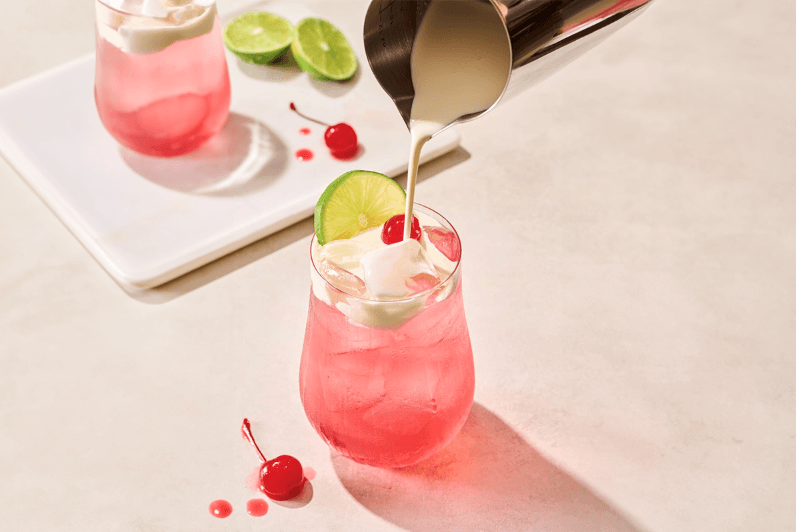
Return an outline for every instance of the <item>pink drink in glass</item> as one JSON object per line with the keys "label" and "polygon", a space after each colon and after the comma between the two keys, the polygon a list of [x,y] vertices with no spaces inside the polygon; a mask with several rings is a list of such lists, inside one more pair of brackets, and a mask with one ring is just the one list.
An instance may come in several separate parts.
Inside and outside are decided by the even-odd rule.
{"label": "pink drink in glass", "polygon": [[[310,305],[300,369],[300,385],[302,402],[309,421],[330,447],[354,461],[380,467],[401,467],[416,463],[439,451],[456,436],[467,418],[472,403],[475,383],[472,351],[464,311],[457,257],[455,269],[442,284],[399,302],[412,310],[413,317],[396,327],[383,328],[357,322],[357,311],[343,313],[340,308],[370,309],[374,305],[391,305],[395,302],[365,301],[336,289],[320,277],[314,260],[312,273],[316,284],[310,297]],[[316,288],[319,280],[332,298],[319,299]],[[458,236],[444,219],[439,217],[458,241]],[[417,210],[439,216],[419,205]]]}
{"label": "pink drink in glass", "polygon": [[[95,99],[100,118],[104,126],[119,143],[142,154],[169,157],[191,152],[221,130],[228,116],[230,100],[230,85],[221,33],[221,25],[213,5],[214,22],[211,31],[198,36],[174,42],[161,50],[148,53],[134,53],[125,51],[105,38],[102,32],[97,31],[96,46]],[[125,15],[115,13],[102,3],[98,1],[98,26],[105,23],[104,19],[121,20]],[[102,10],[116,17],[101,17]]]}

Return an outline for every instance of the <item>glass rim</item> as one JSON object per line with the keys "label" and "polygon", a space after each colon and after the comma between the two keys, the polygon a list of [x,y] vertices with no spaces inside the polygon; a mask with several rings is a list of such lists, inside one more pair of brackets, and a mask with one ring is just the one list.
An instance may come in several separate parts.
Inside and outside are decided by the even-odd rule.
{"label": "glass rim", "polygon": [[458,272],[461,264],[463,252],[463,247],[457,230],[449,220],[433,209],[419,203],[415,203],[413,207],[419,207],[437,217],[446,223],[454,234],[459,244],[460,253],[459,258],[450,274],[436,286],[421,291],[404,298],[396,299],[373,299],[348,293],[336,287],[322,275],[317,266],[313,254],[313,246],[317,239],[317,235],[313,232],[309,251],[312,268],[327,287],[348,298],[366,302],[369,304],[392,304],[411,301],[427,297],[441,286],[451,281]]}
{"label": "glass rim", "polygon": [[[161,19],[165,18],[152,15],[147,15],[143,13],[137,13],[125,10],[118,7],[114,7],[108,3],[112,0],[95,0],[96,4],[100,4],[106,9],[125,16],[136,17],[143,19]],[[207,3],[202,7],[210,7],[216,4],[216,0],[201,0],[202,4]],[[145,0],[139,0],[139,2],[142,6]],[[191,4],[195,2],[195,0],[191,0]],[[178,7],[184,7],[183,5]]]}

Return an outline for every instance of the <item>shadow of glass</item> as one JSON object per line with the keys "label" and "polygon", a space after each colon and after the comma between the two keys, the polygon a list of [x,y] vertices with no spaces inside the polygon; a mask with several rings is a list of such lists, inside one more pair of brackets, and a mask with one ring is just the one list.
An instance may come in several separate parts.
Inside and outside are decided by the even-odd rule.
{"label": "shadow of glass", "polygon": [[120,146],[121,156],[127,165],[137,174],[154,183],[169,189],[191,194],[212,195],[244,195],[261,189],[283,174],[287,166],[287,148],[283,141],[265,125],[249,117],[231,112],[222,131],[202,145],[198,150],[182,156],[170,158],[149,157]]}
{"label": "shadow of glass", "polygon": [[[182,296],[253,262],[313,234],[314,230],[313,218],[309,217],[271,235],[263,238],[162,285],[148,289],[137,289],[119,284],[120,288],[132,298],[146,304],[162,304]],[[417,179],[419,183],[468,159],[470,155],[464,148],[459,147],[454,150],[422,165]],[[406,172],[394,178],[402,187],[406,187]],[[360,152],[353,158],[354,162],[364,151],[364,147],[360,145]]]}
{"label": "shadow of glass", "polygon": [[354,88],[360,80],[362,69],[360,65],[354,74],[350,79],[343,81],[320,80],[310,77],[310,82],[314,88],[327,97],[338,98],[344,95]]}
{"label": "shadow of glass", "polygon": [[281,82],[290,80],[302,74],[302,71],[294,59],[290,50],[288,50],[273,62],[268,64],[262,65],[248,63],[238,59],[237,62],[239,68],[244,75],[255,80]]}
{"label": "shadow of glass", "polygon": [[377,515],[409,531],[434,531],[479,532],[484,530],[551,532],[555,531],[580,532],[595,531],[640,532],[631,522],[587,487],[545,458],[497,416],[481,405],[474,403],[469,417],[457,438],[445,449],[428,460],[411,467],[393,470],[374,468],[355,463],[335,453],[331,456],[333,466],[344,487],[362,505]]}

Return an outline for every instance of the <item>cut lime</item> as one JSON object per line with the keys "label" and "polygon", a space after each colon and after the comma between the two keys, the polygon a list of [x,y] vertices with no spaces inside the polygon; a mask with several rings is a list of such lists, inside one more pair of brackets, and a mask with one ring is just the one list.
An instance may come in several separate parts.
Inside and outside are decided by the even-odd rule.
{"label": "cut lime", "polygon": [[282,54],[290,45],[294,37],[294,28],[287,20],[269,12],[250,12],[239,16],[229,23],[224,30],[224,42],[228,49],[245,62],[260,64],[265,64],[271,62]]}
{"label": "cut lime", "polygon": [[315,231],[318,243],[323,245],[331,241],[350,238],[367,229],[379,226],[395,215],[403,213],[406,199],[405,192],[399,184],[385,175],[370,171],[355,170],[345,173],[336,179],[328,186],[319,199],[315,209],[314,220]]}
{"label": "cut lime", "polygon": [[357,69],[357,59],[347,39],[337,28],[327,21],[319,18],[305,18],[299,22],[296,28],[295,37],[291,46],[291,50],[298,65],[311,76],[320,80],[333,80],[340,81],[348,79],[353,76]]}

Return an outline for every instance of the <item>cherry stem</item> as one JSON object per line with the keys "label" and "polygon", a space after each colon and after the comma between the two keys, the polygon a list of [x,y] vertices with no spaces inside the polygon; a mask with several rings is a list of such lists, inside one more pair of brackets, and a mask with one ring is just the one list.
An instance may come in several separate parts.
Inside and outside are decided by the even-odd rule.
{"label": "cherry stem", "polygon": [[299,111],[297,109],[294,103],[292,101],[290,104],[290,109],[297,113],[300,116],[305,119],[324,126],[329,127],[330,127],[330,125],[326,123],[310,117],[305,115]]}
{"label": "cherry stem", "polygon": [[263,454],[259,448],[252,434],[250,424],[248,419],[244,418],[242,427],[241,429],[244,436],[255,449],[260,459],[261,463],[265,464],[267,461]]}

